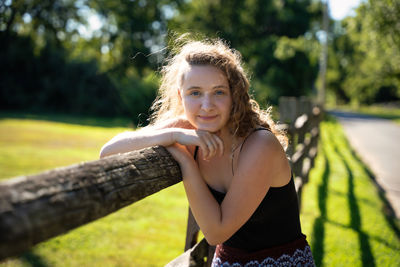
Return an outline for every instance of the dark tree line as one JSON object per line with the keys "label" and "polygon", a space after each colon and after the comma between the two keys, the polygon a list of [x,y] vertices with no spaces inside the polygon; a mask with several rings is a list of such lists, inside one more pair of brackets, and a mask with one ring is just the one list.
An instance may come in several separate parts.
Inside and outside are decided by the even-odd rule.
{"label": "dark tree line", "polygon": [[[50,111],[108,116],[130,116],[135,123],[139,121],[138,114],[145,114],[139,119],[144,122],[158,85],[158,71],[169,50],[168,44],[179,34],[189,32],[209,37],[221,37],[241,52],[252,81],[252,91],[262,104],[276,104],[279,96],[315,95],[315,84],[318,72],[318,61],[320,50],[317,34],[320,29],[321,9],[319,2],[308,0],[290,0],[272,1],[250,0],[243,1],[213,0],[180,1],[164,0],[107,1],[103,0],[8,0],[0,2],[0,106],[2,110]],[[391,2],[371,0],[361,7],[356,17],[346,19],[339,28],[335,27],[331,36],[328,81],[329,88],[336,98],[344,102],[356,99],[364,103],[399,96],[398,59],[398,30],[392,26],[398,19],[398,4]],[[372,30],[382,39],[375,38],[372,51],[359,45],[371,42],[366,33]],[[102,23],[89,34],[85,34],[84,25],[89,25],[94,16]],[[374,71],[373,81],[362,78]]]}
{"label": "dark tree line", "polygon": [[[69,60],[65,49],[59,49],[51,44],[46,44],[36,55],[33,40],[28,36],[18,36],[13,33],[7,37],[11,44],[7,47],[5,42],[0,42],[0,56],[1,60],[0,71],[0,104],[2,109],[9,110],[22,110],[38,112],[45,111],[65,112],[73,114],[112,115],[122,114],[123,112],[115,86],[106,74],[99,72],[98,64],[95,60],[87,61]],[[0,39],[4,38],[1,32]]]}

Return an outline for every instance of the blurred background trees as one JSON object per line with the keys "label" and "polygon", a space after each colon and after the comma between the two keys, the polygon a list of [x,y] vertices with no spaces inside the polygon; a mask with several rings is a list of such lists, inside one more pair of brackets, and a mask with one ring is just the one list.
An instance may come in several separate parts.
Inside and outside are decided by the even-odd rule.
{"label": "blurred background trees", "polygon": [[[155,96],[158,84],[158,71],[169,50],[168,43],[180,33],[200,33],[208,37],[221,37],[241,52],[252,81],[252,92],[262,105],[276,104],[280,96],[315,95],[320,49],[319,37],[321,33],[321,2],[314,0],[275,0],[271,1],[249,0],[195,0],[191,1],[153,0],[112,1],[100,0],[5,0],[0,3],[0,104],[1,110],[18,110],[40,112],[56,112],[110,116],[130,116],[135,123],[145,123],[151,103]],[[331,22],[332,29],[329,37],[330,51],[327,78],[330,102],[368,104],[373,102],[399,100],[400,96],[400,29],[400,10],[398,1],[386,0],[364,1],[357,11],[357,15],[338,22]]]}
{"label": "blurred background trees", "polygon": [[370,104],[379,102],[400,101],[400,2],[389,0],[370,0],[363,2],[357,10],[356,16],[346,18],[342,21],[333,24],[327,79],[329,90],[338,103],[351,103],[356,105],[365,104]]}
{"label": "blurred background trees", "polygon": [[169,24],[169,28],[182,32],[192,31],[199,32],[211,37],[220,37],[228,41],[233,47],[241,52],[253,81],[253,88],[259,101],[263,104],[277,104],[279,96],[286,95],[297,96],[310,94],[313,88],[313,84],[317,74],[317,64],[318,54],[313,52],[312,48],[317,42],[313,28],[320,18],[320,10],[318,2],[314,3],[309,0],[298,1],[294,0],[282,1],[245,1],[237,0],[233,1],[225,0],[217,1],[205,0],[188,2],[181,9],[180,15],[173,18]]}

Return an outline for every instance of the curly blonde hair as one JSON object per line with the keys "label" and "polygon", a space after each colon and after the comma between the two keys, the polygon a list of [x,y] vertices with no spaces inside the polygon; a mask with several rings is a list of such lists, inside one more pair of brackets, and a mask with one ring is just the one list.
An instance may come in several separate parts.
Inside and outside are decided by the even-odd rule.
{"label": "curly blonde hair", "polygon": [[261,126],[266,128],[273,132],[285,149],[287,146],[287,139],[285,133],[275,128],[275,124],[270,115],[271,107],[266,110],[262,110],[254,99],[252,99],[249,93],[250,84],[246,73],[242,66],[241,54],[237,51],[231,48],[223,41],[219,39],[198,41],[190,40],[185,42],[171,53],[171,56],[166,60],[167,64],[161,69],[161,83],[159,89],[158,95],[151,108],[153,112],[151,119],[152,124],[181,116],[185,113],[178,92],[183,81],[183,77],[188,66],[199,65],[209,65],[219,68],[226,76],[230,87],[232,98],[232,108],[228,125],[230,133],[238,137],[243,137],[247,135],[256,128]]}

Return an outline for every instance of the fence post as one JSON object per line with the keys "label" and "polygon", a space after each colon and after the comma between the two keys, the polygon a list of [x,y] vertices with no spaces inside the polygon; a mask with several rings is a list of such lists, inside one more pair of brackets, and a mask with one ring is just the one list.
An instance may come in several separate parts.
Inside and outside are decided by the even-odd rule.
{"label": "fence post", "polygon": [[279,100],[279,109],[280,119],[279,117],[280,122],[288,125],[288,140],[289,142],[287,150],[287,154],[291,156],[293,154],[294,150],[295,142],[294,135],[292,131],[293,127],[292,127],[298,113],[297,108],[297,101],[295,97],[281,97]]}
{"label": "fence post", "polygon": [[186,234],[186,238],[184,251],[186,251],[193,247],[197,242],[198,235],[199,231],[199,227],[196,221],[195,220],[190,208],[189,206],[188,216],[187,229]]}
{"label": "fence post", "polygon": [[302,187],[308,180],[309,173],[314,164],[314,159],[317,153],[317,146],[319,134],[319,125],[321,118],[321,111],[320,107],[313,105],[312,101],[306,97],[301,97],[297,99],[293,97],[282,97],[279,102],[280,118],[281,121],[289,125],[287,133],[288,133],[289,145],[286,152],[291,159],[292,170],[295,176],[294,177],[299,200],[299,204],[301,207],[301,199]]}

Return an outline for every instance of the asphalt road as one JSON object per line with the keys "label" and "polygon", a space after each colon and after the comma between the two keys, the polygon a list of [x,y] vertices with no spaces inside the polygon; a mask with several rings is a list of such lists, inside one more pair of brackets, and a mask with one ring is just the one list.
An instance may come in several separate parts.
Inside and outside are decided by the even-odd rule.
{"label": "asphalt road", "polygon": [[389,120],[372,117],[364,115],[339,111],[328,112],[335,116],[343,127],[346,135],[353,148],[374,174],[377,182],[385,191],[387,200],[389,201],[397,217],[400,218],[400,126]]}

